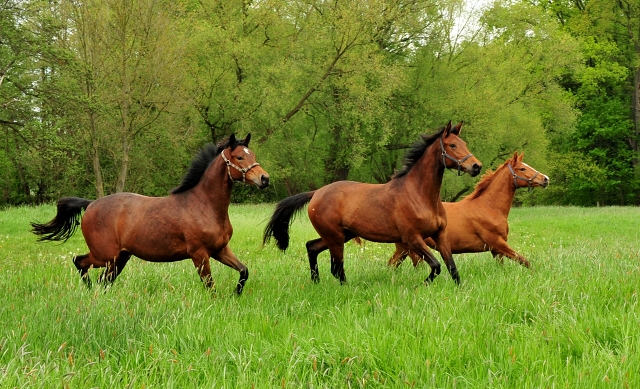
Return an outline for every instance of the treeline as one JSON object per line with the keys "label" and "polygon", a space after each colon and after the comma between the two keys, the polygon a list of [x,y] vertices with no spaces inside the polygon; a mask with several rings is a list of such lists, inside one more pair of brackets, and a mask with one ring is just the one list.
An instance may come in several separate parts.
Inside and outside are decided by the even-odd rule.
{"label": "treeline", "polygon": [[[639,130],[640,46],[640,1],[610,0],[514,1],[496,2],[478,10],[461,0],[254,1],[244,0],[1,0],[0,9],[0,204],[40,203],[71,195],[94,198],[123,190],[162,197],[178,184],[195,151],[206,142],[216,142],[231,134],[253,133],[252,147],[263,167],[270,173],[273,185],[263,193],[241,186],[234,191],[234,201],[271,201],[342,179],[383,183],[401,166],[402,154],[421,132],[429,132],[451,120],[466,122],[461,135],[486,168],[495,168],[516,150],[525,151],[525,161],[551,177],[550,188],[516,198],[522,204],[640,204]],[[452,201],[470,192],[477,178],[447,176],[443,188],[443,199]]]}

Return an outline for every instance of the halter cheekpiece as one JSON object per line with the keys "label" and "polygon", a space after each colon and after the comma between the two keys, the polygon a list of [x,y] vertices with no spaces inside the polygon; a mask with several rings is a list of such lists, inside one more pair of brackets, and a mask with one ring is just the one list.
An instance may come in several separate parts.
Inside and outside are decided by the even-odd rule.
{"label": "halter cheekpiece", "polygon": [[[465,157],[461,160],[459,160],[453,157],[446,152],[444,146],[442,138],[442,136],[441,135],[439,139],[440,141],[441,149],[442,151],[443,165],[446,169],[446,159],[444,158],[448,158],[450,159],[458,165],[457,170],[457,175],[461,177],[461,164],[463,163],[469,158],[473,156],[471,153]],[[448,168],[447,169],[451,170],[452,169]]]}
{"label": "halter cheekpiece", "polygon": [[524,181],[528,182],[528,193],[530,193],[533,189],[533,181],[539,173],[539,172],[536,171],[535,175],[530,179],[518,176],[514,171],[510,163],[508,166],[514,180],[514,184],[516,189],[518,189],[517,179],[520,179]]}
{"label": "halter cheekpiece", "polygon": [[234,180],[230,171],[230,167],[234,168],[242,173],[242,182],[246,184],[246,173],[251,169],[256,166],[259,166],[260,164],[256,162],[249,166],[244,168],[241,168],[231,162],[224,154],[224,149],[221,153],[221,155],[227,166],[228,174],[233,183]]}

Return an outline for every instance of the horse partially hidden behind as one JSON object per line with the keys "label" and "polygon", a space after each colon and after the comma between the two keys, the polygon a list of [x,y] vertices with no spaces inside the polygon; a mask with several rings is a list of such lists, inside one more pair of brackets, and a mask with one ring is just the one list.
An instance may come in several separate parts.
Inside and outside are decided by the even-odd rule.
{"label": "horse partially hidden behind", "polygon": [[237,140],[234,135],[216,146],[208,143],[194,158],[187,173],[179,186],[173,189],[168,197],[148,197],[131,193],[117,193],[93,201],[80,198],[69,197],[58,200],[56,218],[45,224],[32,223],[34,233],[40,236],[39,241],[67,241],[75,231],[82,210],[86,210],[81,223],[82,232],[90,250],[88,254],[76,256],[73,261],[85,283],[91,285],[88,273],[91,267],[107,267],[98,281],[113,282],[121,272],[132,255],[151,262],[170,262],[191,258],[202,280],[207,288],[213,287],[210,265],[210,256],[238,271],[241,275],[235,292],[241,294],[248,275],[248,268],[239,261],[228,246],[233,232],[228,213],[233,182],[240,181],[252,184],[262,189],[269,185],[269,175],[256,163],[254,153],[248,149],[251,133],[245,139]]}
{"label": "horse partially hidden behind", "polygon": [[[516,151],[512,159],[508,160],[493,173],[489,171],[477,185],[473,193],[459,202],[453,203],[443,203],[446,210],[448,221],[447,225],[450,247],[453,254],[490,251],[496,258],[508,257],[526,267],[531,266],[526,258],[514,251],[507,243],[509,229],[508,222],[508,217],[515,193],[517,189],[527,187],[530,191],[535,187],[547,188],[549,181],[548,177],[522,162],[523,154],[519,156]],[[415,267],[423,260],[404,243],[396,243],[396,250],[388,264],[397,268],[409,254]],[[432,249],[440,249],[433,239],[429,238],[425,242]]]}
{"label": "horse partially hidden behind", "polygon": [[289,228],[292,217],[309,201],[308,212],[310,220],[321,238],[306,242],[311,272],[311,280],[319,282],[317,255],[328,248],[331,255],[331,274],[342,282],[346,282],[343,264],[344,243],[357,236],[373,241],[390,243],[401,242],[419,255],[425,255],[432,271],[426,281],[432,281],[440,272],[440,264],[429,250],[423,239],[431,237],[437,242],[442,256],[453,279],[459,284],[460,278],[451,254],[446,226],[447,218],[439,196],[445,167],[467,172],[474,176],[480,172],[481,164],[468,150],[464,141],[459,138],[462,122],[453,128],[450,123],[433,135],[423,135],[407,154],[405,167],[387,184],[370,184],[347,181],[341,181],[330,184],[315,191],[294,195],[279,202],[265,230],[263,244],[267,243],[271,237],[275,239],[279,248],[284,251],[289,246]]}

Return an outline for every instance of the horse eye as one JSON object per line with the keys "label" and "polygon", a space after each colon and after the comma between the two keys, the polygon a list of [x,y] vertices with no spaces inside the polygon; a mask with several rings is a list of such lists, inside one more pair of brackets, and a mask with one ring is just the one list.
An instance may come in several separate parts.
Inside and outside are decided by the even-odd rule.
{"label": "horse eye", "polygon": [[236,157],[237,159],[237,160],[241,161],[245,159],[244,158],[240,156]]}
{"label": "horse eye", "polygon": [[454,144],[450,144],[451,149],[452,148],[456,148],[456,145]]}
{"label": "horse eye", "polygon": [[519,169],[522,171],[523,171],[527,170],[524,168]]}

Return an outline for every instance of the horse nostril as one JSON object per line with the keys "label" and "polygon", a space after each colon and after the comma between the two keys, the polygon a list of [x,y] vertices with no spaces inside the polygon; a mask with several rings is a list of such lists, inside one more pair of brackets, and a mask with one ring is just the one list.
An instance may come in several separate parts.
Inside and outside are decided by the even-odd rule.
{"label": "horse nostril", "polygon": [[265,187],[269,185],[269,177],[264,175],[262,175],[261,180],[262,186]]}
{"label": "horse nostril", "polygon": [[477,172],[479,172],[481,170],[482,166],[476,163],[473,164],[473,169]]}

